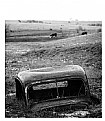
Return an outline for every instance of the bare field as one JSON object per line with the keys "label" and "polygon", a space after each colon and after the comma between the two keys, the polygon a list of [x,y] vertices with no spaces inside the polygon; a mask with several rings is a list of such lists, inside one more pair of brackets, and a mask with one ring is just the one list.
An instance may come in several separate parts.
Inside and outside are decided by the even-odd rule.
{"label": "bare field", "polygon": [[[100,29],[102,29],[102,23],[99,21],[93,22],[95,21],[88,21],[90,22],[82,21],[69,21],[71,22],[65,21],[44,21],[41,23],[33,23],[31,20],[30,22],[24,21],[18,22],[20,21],[6,21],[6,42],[37,42],[46,42],[46,41],[62,39],[66,38],[80,35],[82,31],[86,31],[89,33],[87,34],[95,33]],[[57,32],[57,38],[50,38],[50,34]]]}
{"label": "bare field", "polygon": [[[50,110],[46,110],[39,112],[31,112],[30,109],[26,109],[21,103],[16,100],[15,96],[10,96],[10,94],[15,94],[15,84],[14,79],[18,72],[24,70],[28,69],[52,66],[56,66],[72,64],[76,64],[82,66],[85,70],[87,74],[89,82],[89,86],[92,94],[96,94],[101,100],[102,96],[102,33],[93,33],[95,34],[90,34],[86,35],[73,37],[69,38],[50,41],[44,42],[6,42],[5,47],[5,56],[6,54],[5,63],[5,71],[6,97],[5,116],[8,117],[64,117],[66,116],[58,115],[58,113],[54,113],[54,109]],[[88,110],[91,113],[87,116],[89,117],[102,117],[101,106],[101,104]],[[72,112],[68,109],[66,113],[70,113]],[[79,117],[79,115],[76,116]]]}
{"label": "bare field", "polygon": [[[14,31],[18,31],[31,30],[50,30],[48,29],[57,30],[61,30],[62,27],[62,30],[76,29],[78,26],[81,26],[86,29],[93,30],[91,29],[96,29],[100,28],[99,23],[101,26],[102,22],[100,21],[43,21],[43,23],[35,23],[31,22],[30,24],[30,22],[22,21],[21,22],[13,20],[14,21],[8,20],[10,21],[6,20],[6,25],[7,23],[10,27],[10,30]],[[94,26],[96,25],[98,24],[98,26]]]}

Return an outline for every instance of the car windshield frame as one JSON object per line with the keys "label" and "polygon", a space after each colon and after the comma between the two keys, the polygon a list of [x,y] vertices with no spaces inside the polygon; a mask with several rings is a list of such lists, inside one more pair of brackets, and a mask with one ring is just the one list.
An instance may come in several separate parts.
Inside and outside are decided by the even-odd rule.
{"label": "car windshield frame", "polygon": [[[62,98],[63,99],[63,98],[68,98],[68,97],[85,97],[86,96],[86,87],[85,87],[86,85],[83,79],[82,78],[77,78],[77,77],[71,78],[71,77],[68,77],[68,78],[60,78],[60,79],[58,78],[58,79],[48,79],[48,80],[45,80],[42,82],[42,81],[41,82],[34,82],[34,83],[32,83],[28,86],[28,90],[33,87],[33,86],[42,85],[42,84],[50,84],[50,83],[55,83],[56,84],[56,87],[55,87],[56,93],[57,94],[55,98],[52,98],[52,99]],[[84,95],[79,95],[79,91],[77,95],[73,95],[73,96],[65,96],[64,97],[63,96],[61,97],[59,93],[59,89],[61,88],[57,86],[57,84],[58,82],[64,82],[67,81],[68,84],[69,78],[70,80],[73,80],[73,79],[79,79],[79,81],[81,80],[82,84],[83,84],[85,91]],[[40,90],[44,91],[48,89],[40,89]],[[41,100],[39,102],[42,102],[45,101],[45,100]],[[52,100],[49,98],[49,99],[46,99],[46,100]],[[53,88],[51,88],[51,91]],[[34,91],[37,91],[37,90],[34,90]],[[48,88],[50,90],[50,88]],[[28,99],[30,98],[30,97]],[[80,87],[81,88],[81,87]],[[80,90],[80,89],[79,90]],[[28,91],[29,92],[29,91]],[[29,96],[29,95],[28,95]]]}

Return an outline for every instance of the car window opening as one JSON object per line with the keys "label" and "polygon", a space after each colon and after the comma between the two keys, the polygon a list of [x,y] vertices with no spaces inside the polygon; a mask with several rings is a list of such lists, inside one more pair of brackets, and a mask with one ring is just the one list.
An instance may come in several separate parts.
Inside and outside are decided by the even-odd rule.
{"label": "car window opening", "polygon": [[38,102],[40,101],[52,99],[57,98],[67,97],[74,96],[84,96],[85,94],[85,87],[83,82],[82,79],[68,79],[66,80],[66,79],[58,82],[56,81],[50,83],[50,82],[43,84],[33,85],[35,86],[30,87],[28,96],[29,94],[29,99],[33,99],[36,101],[34,102]]}

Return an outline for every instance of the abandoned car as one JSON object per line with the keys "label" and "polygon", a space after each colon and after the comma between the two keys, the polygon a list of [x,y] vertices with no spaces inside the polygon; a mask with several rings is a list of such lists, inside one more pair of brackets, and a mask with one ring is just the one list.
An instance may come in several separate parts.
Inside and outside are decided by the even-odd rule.
{"label": "abandoned car", "polygon": [[36,110],[40,110],[53,107],[68,105],[76,105],[88,107],[92,102],[91,96],[88,83],[87,77],[85,72],[82,67],[81,67],[77,65],[65,65],[67,66],[55,67],[50,67],[35,69],[24,71],[19,73],[17,77],[15,78],[16,86],[16,95],[17,99],[22,100],[25,102],[26,106],[28,106],[30,101],[33,104],[32,109]]}

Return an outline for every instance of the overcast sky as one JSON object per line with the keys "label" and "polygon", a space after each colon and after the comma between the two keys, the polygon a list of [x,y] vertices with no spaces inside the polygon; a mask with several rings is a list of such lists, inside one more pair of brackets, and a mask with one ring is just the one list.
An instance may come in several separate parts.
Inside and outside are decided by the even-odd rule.
{"label": "overcast sky", "polygon": [[104,4],[103,0],[0,0],[3,1],[3,2],[1,6],[3,10],[2,10],[4,14],[3,15],[5,18],[10,19],[30,19],[47,20],[76,20],[74,19],[83,20],[93,20],[97,21],[98,20],[102,20],[102,15],[103,9],[102,11]]}

